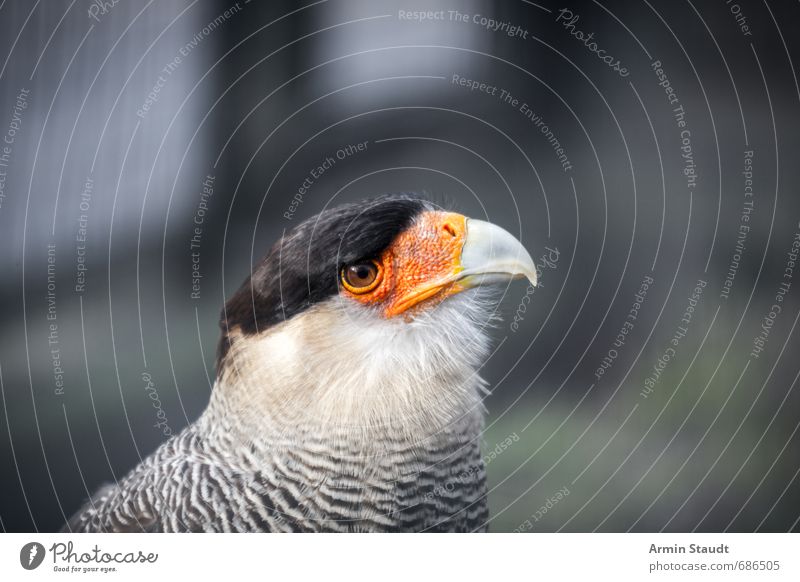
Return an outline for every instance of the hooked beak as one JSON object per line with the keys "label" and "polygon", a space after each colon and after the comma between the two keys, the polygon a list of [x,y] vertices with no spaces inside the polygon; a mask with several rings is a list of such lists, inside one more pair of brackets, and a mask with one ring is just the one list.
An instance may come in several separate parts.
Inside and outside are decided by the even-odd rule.
{"label": "hooked beak", "polygon": [[457,281],[465,288],[475,287],[484,284],[500,283],[524,277],[535,287],[537,283],[537,271],[533,260],[528,252],[516,238],[503,228],[488,222],[467,218],[466,223],[466,234],[460,261],[463,270],[459,273]]}

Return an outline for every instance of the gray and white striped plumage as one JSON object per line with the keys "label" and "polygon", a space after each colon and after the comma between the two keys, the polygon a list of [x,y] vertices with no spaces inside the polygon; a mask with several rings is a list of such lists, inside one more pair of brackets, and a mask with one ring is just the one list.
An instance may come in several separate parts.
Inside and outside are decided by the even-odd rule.
{"label": "gray and white striped plumage", "polygon": [[[245,325],[225,325],[217,379],[208,408],[196,422],[167,442],[118,483],[102,488],[64,528],[76,532],[105,531],[361,531],[482,531],[488,526],[486,478],[480,447],[484,388],[478,372],[489,350],[487,327],[495,312],[487,294],[480,288],[459,293],[402,317],[389,317],[334,290],[293,310],[291,317],[251,330]],[[249,289],[271,285],[269,256],[247,285],[243,303],[258,306]],[[302,228],[281,242],[281,261],[291,260],[291,245],[304,241]],[[430,210],[425,205],[414,208],[407,221],[398,221],[398,232],[412,225],[418,212]],[[291,293],[281,293],[282,308],[292,312]],[[326,216],[340,221],[352,229],[353,217]],[[359,210],[361,234],[371,225]],[[229,301],[228,320],[238,307]]]}
{"label": "gray and white striped plumage", "polygon": [[386,452],[375,457],[364,457],[362,451],[332,446],[324,441],[313,441],[305,448],[281,455],[271,466],[265,465],[256,448],[237,456],[235,465],[226,453],[213,448],[191,428],[162,447],[119,484],[100,491],[91,505],[70,521],[69,530],[76,532],[116,531],[120,532],[150,531],[169,532],[194,531],[221,532],[252,531],[292,532],[469,531],[485,529],[487,521],[485,477],[477,442],[463,442],[461,435],[453,435],[424,450],[404,450],[390,440],[380,444]]}
{"label": "gray and white striped plumage", "polygon": [[[329,333],[340,328],[334,319],[362,316],[335,299],[276,328],[258,340],[240,339],[233,341],[230,356],[237,365],[224,369],[207,412],[194,424],[165,444],[118,484],[103,489],[68,525],[72,531],[466,531],[485,528],[487,518],[485,474],[479,444],[482,416],[479,394],[480,380],[464,359],[477,356],[486,344],[465,347],[450,365],[440,366],[449,345],[435,342],[439,350],[413,344],[410,337],[396,338],[408,353],[369,347],[370,337],[344,344],[330,342]],[[375,365],[369,386],[380,386],[392,396],[370,399],[364,393],[342,397],[342,393],[351,393],[358,368],[351,364],[361,359]],[[303,340],[303,336],[314,336],[320,344],[328,343],[331,351],[316,345],[315,358],[283,356],[278,359],[262,360],[259,355]],[[436,315],[467,318],[468,309],[455,306],[466,298],[456,298]],[[430,334],[424,321],[413,324],[394,322],[406,336]],[[264,391],[265,382],[282,387],[291,378],[294,391],[287,401],[285,391]],[[324,369],[336,351],[340,365]],[[336,417],[364,420],[355,424],[337,422]],[[326,390],[312,389],[315,383],[325,383]],[[306,385],[293,383],[301,376],[307,379]],[[432,393],[415,399],[415,392]],[[404,364],[405,355],[415,360]]]}

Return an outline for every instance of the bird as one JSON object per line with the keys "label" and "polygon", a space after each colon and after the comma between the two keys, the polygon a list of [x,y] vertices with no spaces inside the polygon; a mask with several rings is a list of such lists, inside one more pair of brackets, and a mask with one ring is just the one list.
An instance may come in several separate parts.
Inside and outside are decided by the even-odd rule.
{"label": "bird", "polygon": [[386,194],[360,201],[331,206],[284,233],[225,304],[221,316],[215,380],[207,407],[197,420],[165,442],[122,479],[99,489],[63,527],[66,532],[486,532],[489,523],[486,472],[481,452],[487,385],[479,373],[489,354],[500,294],[514,279],[527,278],[534,286],[538,275],[532,258],[517,238],[500,226],[452,212],[414,194]]}

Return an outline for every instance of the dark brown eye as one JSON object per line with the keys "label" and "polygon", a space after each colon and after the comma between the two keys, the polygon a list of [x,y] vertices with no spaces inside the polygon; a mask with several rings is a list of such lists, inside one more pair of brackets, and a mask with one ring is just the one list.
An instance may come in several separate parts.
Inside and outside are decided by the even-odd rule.
{"label": "dark brown eye", "polygon": [[378,263],[374,261],[364,261],[345,266],[342,271],[342,280],[343,284],[348,291],[358,294],[365,293],[374,289],[381,282],[382,274],[382,269]]}

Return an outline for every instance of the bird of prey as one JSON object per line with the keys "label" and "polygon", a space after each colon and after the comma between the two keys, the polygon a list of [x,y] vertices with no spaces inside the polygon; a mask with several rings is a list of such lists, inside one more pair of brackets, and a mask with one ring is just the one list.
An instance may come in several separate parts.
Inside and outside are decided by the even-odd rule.
{"label": "bird of prey", "polygon": [[63,528],[72,532],[284,531],[483,531],[488,521],[486,477],[480,447],[485,386],[478,372],[489,352],[488,328],[496,309],[498,284],[525,276],[535,285],[536,269],[530,256],[516,238],[496,225],[439,209],[430,202],[407,195],[389,195],[328,209],[295,227],[278,240],[223,309],[216,379],[209,404],[199,419],[161,446],[120,481],[100,489]]}

